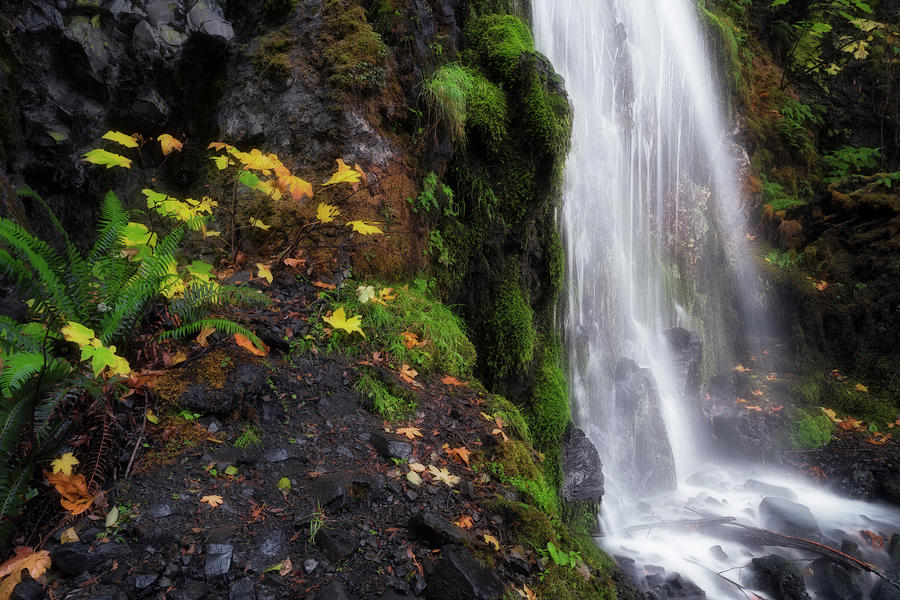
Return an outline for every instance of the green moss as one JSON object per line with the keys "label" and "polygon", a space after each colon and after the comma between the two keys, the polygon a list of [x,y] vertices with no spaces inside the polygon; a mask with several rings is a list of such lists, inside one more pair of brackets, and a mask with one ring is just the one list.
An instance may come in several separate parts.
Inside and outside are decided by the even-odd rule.
{"label": "green moss", "polygon": [[357,382],[356,387],[357,391],[371,402],[373,411],[380,415],[385,421],[396,422],[406,418],[416,409],[417,403],[414,398],[407,394],[393,394],[383,380],[379,379],[374,371],[370,369],[363,369]]}
{"label": "green moss", "polygon": [[481,17],[468,25],[464,33],[468,45],[473,48],[484,65],[505,83],[510,84],[520,82],[520,60],[523,54],[533,55],[535,51],[533,37],[527,25],[518,17],[508,14],[489,14]]}
{"label": "green moss", "polygon": [[362,7],[350,4],[347,0],[326,0],[322,10],[324,21],[323,28],[330,39],[323,53],[323,58],[332,72],[329,82],[338,89],[345,92],[372,93],[381,89],[386,85],[386,59],[388,55],[388,48],[366,19],[366,14]]}
{"label": "green moss", "polygon": [[264,11],[265,9],[266,16],[272,19],[283,17],[295,11],[299,3],[299,0],[265,0]]}
{"label": "green moss", "polygon": [[786,435],[787,447],[796,450],[819,448],[831,440],[831,435],[834,425],[828,416],[818,408],[787,408],[786,419],[787,428]]}
{"label": "green moss", "polygon": [[473,71],[472,84],[466,96],[467,116],[468,129],[492,152],[497,152],[508,136],[508,109],[506,96],[499,86],[491,82],[477,71]]}
{"label": "green moss", "polygon": [[841,380],[829,378],[826,382],[824,390],[824,404],[837,412],[839,417],[849,415],[860,419],[866,423],[882,426],[895,420],[897,408],[890,400],[880,397],[869,391],[864,391],[858,388],[856,383],[849,379]]}
{"label": "green moss", "polygon": [[791,400],[801,406],[808,407],[819,407],[823,402],[823,397],[824,377],[819,373],[813,373],[813,374],[795,379],[788,383],[789,396]]}
{"label": "green moss", "polygon": [[527,479],[535,479],[541,474],[535,465],[531,450],[527,444],[518,440],[511,439],[509,442],[500,445],[496,453],[496,458],[504,464],[504,473],[510,477],[517,477]]}
{"label": "green moss", "polygon": [[444,126],[449,133],[454,143],[464,144],[466,136],[467,106],[467,94],[473,84],[473,77],[467,70],[458,64],[443,65],[429,78],[423,82],[423,89],[422,94],[428,106],[433,119]]}
{"label": "green moss", "polygon": [[500,417],[507,426],[508,430],[520,440],[529,445],[533,445],[533,440],[527,422],[519,409],[503,396],[495,395],[491,395],[488,401],[489,413],[494,415]]}
{"label": "green moss", "polygon": [[559,355],[548,348],[545,352],[541,362],[536,372],[529,417],[529,427],[538,448],[544,450],[554,447],[558,447],[570,419],[570,412],[567,383],[559,363]]}
{"label": "green moss", "polygon": [[518,270],[511,266],[505,269],[506,275],[496,297],[486,325],[485,338],[486,345],[485,362],[492,376],[496,379],[524,373],[533,358],[535,345],[535,333],[533,323],[533,311],[521,287]]}
{"label": "green moss", "polygon": [[251,59],[261,76],[274,81],[286,81],[290,76],[293,68],[290,57],[290,53],[296,45],[296,41],[292,33],[285,27],[261,37]]}

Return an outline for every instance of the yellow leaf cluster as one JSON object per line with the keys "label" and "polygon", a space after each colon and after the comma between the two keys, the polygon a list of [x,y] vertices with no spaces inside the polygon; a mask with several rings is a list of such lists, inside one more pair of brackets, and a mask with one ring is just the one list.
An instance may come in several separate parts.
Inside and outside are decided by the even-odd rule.
{"label": "yellow leaf cluster", "polygon": [[362,316],[358,315],[348,318],[343,307],[339,307],[330,317],[323,317],[324,321],[335,329],[339,329],[351,334],[355,332],[359,333],[365,339],[365,335],[361,328],[361,324]]}

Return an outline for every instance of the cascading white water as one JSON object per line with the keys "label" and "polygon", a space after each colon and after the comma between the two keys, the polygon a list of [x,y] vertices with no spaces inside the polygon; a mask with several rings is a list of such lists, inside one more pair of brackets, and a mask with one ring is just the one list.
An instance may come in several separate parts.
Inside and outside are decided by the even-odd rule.
{"label": "cascading white water", "polygon": [[[575,419],[600,450],[607,482],[602,519],[607,533],[649,521],[695,518],[698,507],[706,514],[739,517],[752,525],[765,526],[758,512],[762,497],[774,489],[746,482],[749,472],[704,466],[719,475],[683,481],[705,462],[716,462],[698,441],[704,438],[674,367],[666,330],[678,326],[701,334],[706,373],[727,372],[746,337],[765,334],[747,241],[733,149],[728,141],[714,74],[698,20],[696,4],[690,0],[533,0],[535,42],[563,77],[574,109],[573,149],[568,161],[561,221],[567,248],[568,284],[565,324],[570,353],[569,379]],[[741,589],[724,581],[714,572],[746,563],[751,552],[735,543],[658,528],[643,537],[608,535],[602,543],[610,552],[685,573],[717,598],[745,598]],[[806,498],[821,526],[857,532],[862,523],[900,521],[896,510],[840,500],[812,487],[794,488]],[[771,483],[779,483],[778,475],[762,474]]]}

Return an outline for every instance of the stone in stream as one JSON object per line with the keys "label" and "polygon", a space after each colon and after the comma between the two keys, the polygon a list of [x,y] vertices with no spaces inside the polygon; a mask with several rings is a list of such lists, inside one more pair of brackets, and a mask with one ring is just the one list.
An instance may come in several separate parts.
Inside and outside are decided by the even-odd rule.
{"label": "stone in stream", "polygon": [[706,592],[690,580],[684,578],[678,573],[674,573],[665,578],[659,574],[648,575],[644,579],[646,587],[660,599],[699,600],[705,600],[707,597]]}
{"label": "stone in stream", "polygon": [[870,596],[871,600],[900,600],[900,589],[885,581],[879,581],[873,589]]}
{"label": "stone in stream", "polygon": [[604,491],[604,479],[602,469],[602,463],[597,450],[585,433],[580,429],[570,427],[566,432],[563,442],[561,462],[563,475],[562,494],[564,499],[568,502],[588,502],[600,505]]}
{"label": "stone in stream", "polygon": [[782,498],[772,497],[766,497],[761,502],[759,508],[760,517],[765,527],[779,533],[791,536],[814,540],[821,538],[821,532],[818,523],[808,507]]}
{"label": "stone in stream", "polygon": [[797,500],[797,494],[792,490],[786,487],[769,484],[755,479],[748,479],[743,486],[744,490],[756,492],[760,493],[766,496],[779,497],[793,500]]}
{"label": "stone in stream", "polygon": [[750,568],[742,572],[742,585],[764,592],[772,597],[782,600],[810,600],[803,578],[796,566],[790,561],[778,555],[774,554],[759,558],[754,558],[751,562]]}
{"label": "stone in stream", "polygon": [[674,490],[676,486],[674,458],[665,425],[656,381],[650,369],[641,368],[632,360],[623,358],[618,360],[615,373],[615,397],[617,417],[621,425],[619,435],[623,449],[623,464],[618,467],[620,471],[627,474],[629,480],[627,484],[634,495],[644,495],[665,490]]}
{"label": "stone in stream", "polygon": [[826,558],[821,558],[812,562],[807,569],[812,573],[808,579],[808,588],[814,592],[817,599],[826,600],[858,600],[864,596],[857,577],[842,566]]}

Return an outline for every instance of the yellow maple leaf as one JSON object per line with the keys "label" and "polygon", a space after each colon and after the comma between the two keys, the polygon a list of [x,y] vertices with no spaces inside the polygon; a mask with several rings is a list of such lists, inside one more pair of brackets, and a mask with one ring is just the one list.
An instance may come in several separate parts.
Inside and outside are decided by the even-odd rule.
{"label": "yellow maple leaf", "polygon": [[60,457],[51,461],[52,473],[62,473],[66,475],[72,475],[72,467],[80,462],[71,452],[67,452]]}
{"label": "yellow maple leaf", "polygon": [[410,426],[405,428],[398,428],[395,432],[399,435],[405,435],[408,439],[413,440],[417,437],[424,437],[422,433],[418,428]]}
{"label": "yellow maple leaf", "polygon": [[223,503],[223,498],[219,495],[205,495],[200,500],[201,503],[207,503],[210,507],[215,508]]}
{"label": "yellow maple leaf", "polygon": [[493,547],[498,552],[500,548],[500,542],[492,535],[488,534],[484,534],[483,537],[484,541]]}
{"label": "yellow maple leaf", "polygon": [[224,149],[228,150],[234,147],[224,142],[212,142],[208,145],[207,149],[213,149],[217,151]]}
{"label": "yellow maple leaf", "polygon": [[864,392],[868,392],[868,387],[860,383],[857,383],[854,389],[857,391]]}
{"label": "yellow maple leaf", "polygon": [[362,318],[361,315],[358,315],[348,318],[343,307],[339,307],[331,317],[323,317],[324,321],[335,329],[340,329],[350,334],[357,332],[365,339],[365,335],[360,326]]}
{"label": "yellow maple leaf", "polygon": [[377,226],[381,223],[358,220],[347,222],[347,226],[352,228],[352,230],[363,235],[368,235],[381,234],[384,232]]}
{"label": "yellow maple leaf", "polygon": [[61,332],[66,340],[75,343],[81,347],[90,344],[95,337],[94,331],[76,322],[68,322],[67,325],[61,328]]}
{"label": "yellow maple leaf", "polygon": [[115,131],[107,131],[101,138],[112,141],[129,148],[134,148],[138,147],[138,142],[135,135],[129,135]]}
{"label": "yellow maple leaf", "polygon": [[323,186],[328,186],[340,183],[357,183],[361,177],[360,173],[346,165],[342,159],[338,158],[336,160],[338,167],[338,171],[333,174],[330,179],[323,184]]}
{"label": "yellow maple leaf", "polygon": [[294,200],[300,200],[305,197],[313,198],[313,189],[311,183],[292,175],[285,170],[278,176],[278,184],[281,189],[289,193]]}
{"label": "yellow maple leaf", "polygon": [[264,230],[268,230],[272,227],[266,224],[262,221],[255,218],[251,218],[249,222],[254,227]]}
{"label": "yellow maple leaf", "polygon": [[840,419],[837,418],[836,413],[834,410],[823,407],[819,407],[832,421],[836,422],[840,422]]}
{"label": "yellow maple leaf", "polygon": [[335,206],[324,203],[319,203],[316,214],[316,218],[323,223],[332,223],[335,217],[339,215],[340,213],[339,209]]}
{"label": "yellow maple leaf", "polygon": [[163,154],[167,156],[174,151],[181,151],[183,147],[183,143],[169,134],[162,134],[157,138],[160,143]]}
{"label": "yellow maple leaf", "polygon": [[453,487],[460,483],[460,478],[451,474],[447,468],[439,468],[433,465],[429,465],[429,471],[434,478],[442,482],[449,487]]}
{"label": "yellow maple leaf", "polygon": [[272,274],[270,270],[270,266],[262,263],[256,263],[258,270],[258,277],[259,277],[265,280],[270,284],[273,282],[273,278]]}

